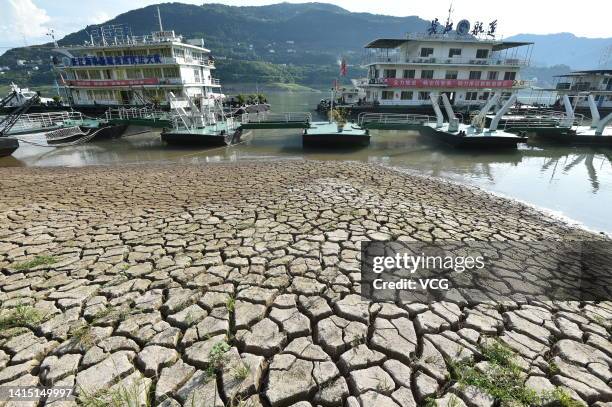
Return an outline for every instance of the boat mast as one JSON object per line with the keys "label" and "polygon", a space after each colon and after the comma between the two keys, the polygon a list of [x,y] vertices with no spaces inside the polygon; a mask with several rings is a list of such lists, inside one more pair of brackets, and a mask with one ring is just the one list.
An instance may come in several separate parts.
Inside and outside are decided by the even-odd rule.
{"label": "boat mast", "polygon": [[159,6],[157,6],[157,10],[159,26],[159,31],[162,32],[163,30],[162,21]]}

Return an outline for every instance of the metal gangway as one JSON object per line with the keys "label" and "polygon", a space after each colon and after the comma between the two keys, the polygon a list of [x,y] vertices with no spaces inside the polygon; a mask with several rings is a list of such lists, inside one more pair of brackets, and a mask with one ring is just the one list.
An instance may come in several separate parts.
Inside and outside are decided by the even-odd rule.
{"label": "metal gangway", "polygon": [[266,112],[248,113],[242,114],[240,118],[241,128],[244,129],[249,129],[302,128],[309,128],[312,121],[312,116],[310,112],[292,112],[274,113],[267,111]]}
{"label": "metal gangway", "polygon": [[52,130],[60,128],[65,125],[66,122],[75,121],[82,121],[84,118],[81,112],[73,111],[59,111],[57,112],[35,113],[27,114],[23,114],[19,116],[11,128],[8,134],[20,134]]}
{"label": "metal gangway", "polygon": [[436,122],[436,118],[427,115],[417,114],[376,113],[371,113],[363,112],[358,115],[357,124],[363,128],[387,130],[402,129],[415,129],[428,123]]}
{"label": "metal gangway", "polygon": [[583,126],[588,121],[583,114],[576,114],[572,117],[560,112],[551,112],[549,113],[544,113],[515,117],[501,118],[504,122],[502,127],[506,131],[526,130],[548,128],[570,128],[578,126]]}

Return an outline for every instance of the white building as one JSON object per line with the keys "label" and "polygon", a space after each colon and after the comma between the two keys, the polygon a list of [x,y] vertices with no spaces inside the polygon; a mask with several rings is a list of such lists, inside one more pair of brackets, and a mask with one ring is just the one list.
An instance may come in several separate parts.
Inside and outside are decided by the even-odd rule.
{"label": "white building", "polygon": [[592,70],[575,71],[568,74],[557,76],[557,81],[554,90],[560,98],[567,94],[577,110],[584,111],[588,111],[589,107],[587,99],[587,95],[592,94],[598,108],[601,113],[612,112],[612,69],[594,69]]}
{"label": "white building", "polygon": [[[493,92],[502,91],[502,96],[506,97],[519,89],[527,86],[526,82],[520,79],[520,69],[528,64],[532,42],[515,42],[478,38],[468,33],[427,34],[415,33],[399,39],[378,39],[366,45],[366,64],[368,71],[367,81],[364,87],[366,91],[366,103],[384,106],[422,107],[431,106],[429,95],[432,91],[445,92],[454,106],[468,108],[482,106]],[[469,32],[469,23],[465,19],[459,24],[467,24]]]}
{"label": "white building", "polygon": [[56,48],[63,56],[56,66],[60,82],[72,104],[79,106],[102,105],[140,105],[154,102],[167,106],[170,92],[179,98],[186,95],[203,105],[209,103],[211,99],[221,97],[219,80],[214,78],[212,74],[215,66],[209,50],[203,47],[203,41],[192,41],[186,42],[172,31],[158,31],[146,36],[133,36],[125,34],[125,30],[120,31],[115,27],[101,27],[99,34],[83,45]]}

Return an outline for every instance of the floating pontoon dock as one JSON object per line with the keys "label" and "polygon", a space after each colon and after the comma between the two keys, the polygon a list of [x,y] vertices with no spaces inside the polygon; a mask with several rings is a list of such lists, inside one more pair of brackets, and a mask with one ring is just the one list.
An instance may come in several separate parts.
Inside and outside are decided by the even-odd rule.
{"label": "floating pontoon dock", "polygon": [[303,145],[308,146],[346,147],[355,146],[368,146],[370,142],[370,138],[369,131],[354,123],[346,123],[341,130],[336,122],[312,122],[309,128],[304,129],[302,137]]}
{"label": "floating pontoon dock", "polygon": [[360,115],[358,122],[363,128],[383,130],[417,130],[437,141],[441,141],[456,147],[481,148],[500,148],[515,147],[519,143],[526,142],[527,138],[522,135],[518,135],[505,131],[497,130],[501,116],[505,114],[516,99],[515,94],[509,99],[493,118],[488,129],[484,125],[487,113],[499,99],[501,94],[497,93],[490,98],[484,108],[474,119],[470,125],[461,123],[462,116],[455,114],[446,94],[441,95],[449,122],[445,124],[443,115],[438,103],[439,93],[433,92],[430,96],[436,117],[422,115],[402,114],[366,113]]}
{"label": "floating pontoon dock", "polygon": [[311,114],[306,112],[292,112],[280,113],[261,112],[257,113],[246,113],[241,116],[241,123],[240,127],[245,130],[250,129],[305,129],[309,127],[312,120]]}
{"label": "floating pontoon dock", "polygon": [[585,125],[586,120],[583,115],[575,114],[573,107],[567,95],[563,95],[563,102],[565,109],[565,114],[560,113],[556,113],[549,115],[538,115],[522,118],[519,120],[508,120],[504,125],[504,129],[509,132],[521,132],[530,133],[536,136],[538,140],[548,141],[570,145],[608,145],[612,146],[612,130],[609,126],[612,122],[612,113],[600,120],[600,115],[594,99],[592,95],[588,94],[587,97],[591,112],[591,121],[590,125]]}
{"label": "floating pontoon dock", "polygon": [[229,125],[224,122],[197,128],[184,128],[164,130],[161,134],[161,140],[169,144],[176,145],[207,146],[223,146],[232,144],[240,141],[239,136],[240,130],[231,124]]}

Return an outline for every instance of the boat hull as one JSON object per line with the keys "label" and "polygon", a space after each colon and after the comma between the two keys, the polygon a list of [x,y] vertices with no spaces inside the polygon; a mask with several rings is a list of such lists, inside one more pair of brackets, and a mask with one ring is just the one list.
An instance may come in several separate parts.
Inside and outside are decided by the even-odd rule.
{"label": "boat hull", "polygon": [[94,138],[94,140],[105,140],[119,138],[123,135],[128,126],[127,124],[109,124],[107,125],[103,125]]}
{"label": "boat hull", "polygon": [[424,126],[423,130],[424,134],[436,141],[442,142],[456,148],[477,149],[490,150],[495,149],[508,149],[517,148],[518,143],[527,143],[527,137],[518,135],[514,137],[490,135],[482,136],[462,136],[455,132],[449,132],[442,130],[438,130],[429,126]]}
{"label": "boat hull", "polygon": [[363,147],[370,145],[370,136],[344,136],[332,134],[326,135],[310,135],[304,134],[302,140],[304,146],[314,146],[337,147],[352,147],[356,146]]}
{"label": "boat hull", "polygon": [[575,146],[584,145],[612,146],[612,136],[596,135],[589,135],[577,134],[574,132],[565,132],[562,133],[538,134],[538,139],[558,144],[571,145]]}
{"label": "boat hull", "polygon": [[196,134],[185,132],[186,133],[176,132],[161,132],[161,140],[170,145],[195,146],[208,146],[212,147],[225,146],[227,145],[225,135],[208,135]]}
{"label": "boat hull", "polygon": [[19,142],[15,139],[4,137],[0,137],[0,157],[10,156],[13,152],[17,150],[19,146]]}
{"label": "boat hull", "polygon": [[369,131],[353,124],[347,124],[342,131],[338,131],[336,123],[320,122],[314,122],[310,127],[304,130],[302,137],[302,145],[310,147],[318,146],[325,147],[363,147],[370,145],[370,138]]}

